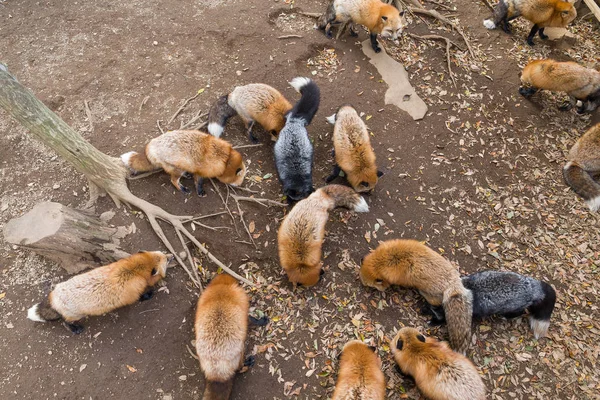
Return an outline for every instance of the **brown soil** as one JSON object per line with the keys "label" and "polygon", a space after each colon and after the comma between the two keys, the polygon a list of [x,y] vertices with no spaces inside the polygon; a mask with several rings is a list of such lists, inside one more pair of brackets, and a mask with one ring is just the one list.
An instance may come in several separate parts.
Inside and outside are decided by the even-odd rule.
{"label": "brown soil", "polygon": [[[517,94],[519,69],[529,57],[555,56],[593,62],[598,53],[598,28],[580,21],[571,29],[580,35],[573,50],[541,42],[532,50],[524,45],[527,23],[517,23],[514,36],[484,29],[480,23],[490,12],[481,2],[456,0],[456,14],[472,39],[478,56],[472,60],[465,51],[453,52],[459,88],[453,88],[447,76],[444,49],[437,44],[403,39],[399,47],[388,41],[387,50],[407,66],[413,86],[429,106],[429,114],[419,123],[394,107],[382,104],[386,87],[359,48],[365,32],[356,40],[347,36],[335,41],[312,29],[313,20],[290,11],[290,4],[278,0],[82,2],[0,0],[0,59],[18,79],[95,146],[113,156],[138,148],[158,134],[157,119],[164,129],[175,129],[236,85],[254,82],[270,83],[292,101],[299,97],[286,82],[297,76],[312,76],[321,88],[321,108],[309,130],[315,146],[314,183],[319,187],[331,169],[331,128],[325,120],[340,104],[351,103],[365,115],[384,177],[368,201],[371,211],[367,214],[332,213],[324,248],[326,273],[320,284],[309,290],[291,288],[277,263],[276,232],[283,211],[244,203],[245,219],[254,223],[257,248],[239,241],[249,240],[238,219],[236,232],[227,214],[206,220],[206,224],[231,228],[217,233],[197,227],[196,234],[219,258],[264,284],[251,292],[254,307],[272,317],[269,327],[252,329],[247,352],[256,354],[256,366],[236,379],[232,399],[328,398],[335,384],[336,355],[346,341],[359,336],[378,345],[386,373],[390,399],[420,398],[412,382],[395,372],[386,344],[399,326],[412,325],[443,339],[446,328],[429,329],[419,311],[420,299],[414,291],[396,289],[380,294],[360,286],[355,265],[380,240],[398,237],[424,239],[467,272],[490,268],[510,269],[545,279],[555,284],[560,296],[548,339],[534,340],[524,317],[511,322],[496,318],[473,325],[476,339],[469,355],[482,371],[491,398],[597,398],[600,326],[597,302],[598,219],[562,184],[560,168],[566,152],[578,135],[599,119],[599,115],[579,117],[573,112],[557,113],[555,96],[541,94],[530,103]],[[53,284],[68,278],[60,268],[1,241],[0,256],[0,399],[200,399],[204,383],[196,361],[190,355],[195,304],[198,293],[181,268],[170,269],[165,288],[151,300],[85,322],[86,332],[74,337],[58,324],[36,324],[25,318],[27,308],[41,299]],[[77,208],[87,200],[86,180],[4,114],[0,113],[0,229],[9,219],[26,213],[36,202],[52,200]],[[164,173],[131,182],[132,192],[181,216],[222,212],[223,204],[209,183],[205,199],[176,193]],[[257,132],[263,146],[241,149],[250,167],[245,187],[261,192],[260,197],[281,198],[268,134]],[[162,248],[147,222],[135,211],[120,209],[110,223],[137,226],[137,233],[125,238],[125,251]],[[231,119],[223,137],[237,145],[248,145],[240,119]],[[304,11],[324,11],[325,1],[303,0],[292,4]],[[170,126],[166,123],[184,100],[205,89]],[[408,30],[419,35],[428,32],[426,25],[414,18]],[[115,208],[105,197],[97,203],[97,214]],[[214,265],[203,260],[204,277],[216,271]],[[459,37],[445,30],[435,30],[462,45]],[[288,34],[300,34],[302,38],[277,39]],[[85,100],[89,103],[92,119],[86,118]]]}

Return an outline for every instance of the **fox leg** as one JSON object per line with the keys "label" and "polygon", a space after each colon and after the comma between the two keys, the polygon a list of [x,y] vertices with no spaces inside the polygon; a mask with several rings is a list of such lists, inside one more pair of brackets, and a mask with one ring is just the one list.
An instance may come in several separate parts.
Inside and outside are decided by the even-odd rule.
{"label": "fox leg", "polygon": [[559,110],[562,111],[567,111],[571,110],[573,106],[574,106],[576,101],[574,98],[570,97],[569,98],[569,99],[562,102],[558,107]]}
{"label": "fox leg", "polygon": [[264,316],[259,319],[249,315],[249,322],[257,326],[266,326],[269,322],[269,318],[266,316]]}
{"label": "fox leg", "polygon": [[377,53],[381,52],[381,49],[377,41],[377,34],[371,33],[370,34],[370,39],[373,50]]}
{"label": "fox leg", "polygon": [[325,179],[326,183],[329,183],[333,181],[334,179],[338,177],[341,171],[341,168],[338,166],[340,165],[335,164],[333,168],[332,173]]}
{"label": "fox leg", "polygon": [[529,98],[535,94],[539,89],[534,87],[530,87],[522,86],[519,89],[519,93],[526,98]]}
{"label": "fox leg", "polygon": [[141,295],[139,299],[140,302],[148,300],[152,298],[154,293],[154,289],[150,288]]}
{"label": "fox leg", "polygon": [[66,321],[64,321],[63,325],[72,333],[77,335],[82,333],[84,329],[83,325],[77,323],[77,321],[70,322]]}
{"label": "fox leg", "polygon": [[255,364],[255,357],[252,355],[250,355],[243,359],[243,366],[248,367],[253,367]]}
{"label": "fox leg", "polygon": [[318,29],[326,31],[325,32],[326,37],[332,39],[331,27],[332,23],[336,20],[336,14],[334,6],[332,0],[328,6],[325,13],[320,16],[317,21],[317,25]]}
{"label": "fox leg", "polygon": [[254,136],[252,132],[255,122],[254,120],[250,120],[248,124],[247,125],[247,133],[249,140],[253,143],[258,143],[258,139]]}
{"label": "fox leg", "polygon": [[538,32],[539,36],[541,39],[545,40],[549,38],[544,32],[544,28],[542,28],[544,27],[540,28]]}
{"label": "fox leg", "polygon": [[358,32],[356,31],[353,23],[351,22],[348,23],[349,32],[352,37],[356,37],[358,36]]}
{"label": "fox leg", "polygon": [[536,24],[534,24],[527,38],[527,44],[531,46],[534,46],[533,38],[534,38],[539,29],[538,25]]}
{"label": "fox leg", "polygon": [[174,173],[176,174],[171,174],[171,181],[172,183],[177,189],[185,194],[189,194],[191,192],[190,191],[187,187],[180,183],[180,179],[182,176],[182,174],[178,174]]}
{"label": "fox leg", "polygon": [[201,197],[205,197],[207,195],[206,194],[203,188],[204,181],[202,176],[196,174],[192,177],[194,177],[194,181],[197,195]]}
{"label": "fox leg", "polygon": [[501,315],[507,319],[513,319],[518,317],[524,314],[524,310],[516,310],[518,311],[514,311],[503,314]]}

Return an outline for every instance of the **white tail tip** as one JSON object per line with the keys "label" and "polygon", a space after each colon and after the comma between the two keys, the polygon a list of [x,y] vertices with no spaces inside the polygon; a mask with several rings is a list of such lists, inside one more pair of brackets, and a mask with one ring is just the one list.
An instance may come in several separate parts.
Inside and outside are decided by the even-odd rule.
{"label": "white tail tip", "polygon": [[288,83],[298,92],[300,92],[302,88],[311,82],[311,78],[301,77],[296,77],[290,82]]}
{"label": "white tail tip", "polygon": [[357,205],[355,206],[354,211],[359,212],[367,212],[369,211],[369,207],[367,203],[363,197],[361,196],[360,195],[360,199]]}
{"label": "white tail tip", "polygon": [[131,165],[130,162],[131,158],[137,153],[133,151],[127,153],[125,153],[120,156],[120,157],[122,161],[125,165],[129,166]]}
{"label": "white tail tip", "polygon": [[327,117],[326,118],[327,122],[331,124],[335,124],[336,118],[336,113],[332,114],[331,116]]}
{"label": "white tail tip", "polygon": [[598,211],[600,208],[600,196],[597,196],[591,199],[587,200],[586,201],[586,202],[591,211]]}
{"label": "white tail tip", "polygon": [[535,338],[538,339],[546,336],[549,326],[550,322],[548,321],[543,320],[539,320],[532,318],[530,318],[530,326],[533,331],[534,335]]}
{"label": "white tail tip", "polygon": [[220,125],[218,123],[212,122],[208,125],[208,132],[212,135],[218,138],[221,136],[224,130],[224,128]]}
{"label": "white tail tip", "polygon": [[496,28],[496,25],[492,20],[488,19],[483,21],[483,24],[487,29],[492,30]]}
{"label": "white tail tip", "polygon": [[27,318],[33,321],[38,322],[47,322],[39,316],[38,312],[39,304],[36,304],[29,309],[27,314]]}

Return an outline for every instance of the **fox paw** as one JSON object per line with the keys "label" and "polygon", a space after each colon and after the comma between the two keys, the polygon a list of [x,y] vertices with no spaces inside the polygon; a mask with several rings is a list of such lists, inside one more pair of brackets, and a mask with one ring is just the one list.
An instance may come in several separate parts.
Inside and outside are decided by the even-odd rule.
{"label": "fox paw", "polygon": [[251,367],[255,365],[255,357],[252,355],[251,355],[247,357],[246,358],[244,361],[244,366],[247,367]]}

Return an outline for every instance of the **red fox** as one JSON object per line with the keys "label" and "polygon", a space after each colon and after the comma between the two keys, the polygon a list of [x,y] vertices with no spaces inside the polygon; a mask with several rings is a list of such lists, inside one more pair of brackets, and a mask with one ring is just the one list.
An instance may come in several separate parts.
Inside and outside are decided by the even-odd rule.
{"label": "red fox", "polygon": [[549,38],[544,33],[544,27],[565,27],[576,18],[577,12],[572,3],[560,0],[500,0],[494,10],[493,17],[484,21],[483,24],[488,29],[495,29],[498,24],[502,23],[502,28],[506,33],[510,33],[510,28],[509,21],[520,16],[534,23],[526,41],[530,46],[534,45],[533,39],[538,31],[540,38],[545,39]]}
{"label": "red fox", "polygon": [[350,27],[350,32],[353,37],[358,35],[352,26],[352,23],[360,24],[365,26],[369,29],[372,48],[378,54],[381,50],[377,42],[377,35],[380,34],[384,38],[391,38],[395,41],[405,28],[405,22],[403,18],[404,11],[400,11],[394,7],[379,0],[331,0],[325,13],[320,16],[317,22],[317,28],[325,31],[326,36],[331,38],[331,24],[336,23],[351,22]]}
{"label": "red fox", "polygon": [[439,311],[435,309],[442,306],[446,316],[451,346],[455,350],[464,354],[470,342],[471,335],[472,309],[473,298],[472,293],[463,286],[458,270],[446,259],[428,247],[415,240],[390,240],[382,243],[372,252],[363,258],[360,270],[360,279],[364,285],[383,291],[393,284],[405,287],[417,289],[419,292],[432,307],[431,311],[437,319]]}
{"label": "red fox", "polygon": [[[249,300],[245,291],[238,283],[236,279],[224,273],[215,277],[200,296],[198,301],[195,322],[196,344],[196,350],[206,381],[203,400],[226,400],[230,398],[235,374],[244,365],[251,366],[254,362],[253,356],[244,359],[244,350],[249,318],[248,314],[249,306]],[[258,325],[266,325],[269,320],[264,317],[258,321],[250,317],[250,321]]]}
{"label": "red fox", "polygon": [[384,375],[381,369],[381,361],[378,356],[374,347],[368,346],[362,342],[357,340],[352,340],[345,345],[341,354],[340,359],[338,376],[334,393],[331,400],[384,400],[386,384]]}
{"label": "red fox", "polygon": [[257,138],[253,135],[252,130],[256,121],[267,131],[272,134],[272,138],[277,136],[285,124],[285,116],[293,107],[281,93],[269,85],[263,84],[249,84],[244,86],[238,86],[228,95],[220,97],[212,106],[209,113],[209,119],[208,130],[214,137],[220,137],[223,131],[227,120],[236,114],[240,116],[245,125],[249,139],[253,142],[258,142]]}
{"label": "red fox", "polygon": [[368,206],[366,201],[349,187],[338,185],[328,185],[317,190],[307,198],[298,202],[282,222],[278,232],[278,249],[280,262],[287,275],[290,282],[307,286],[313,286],[319,281],[321,273],[321,252],[325,231],[325,226],[328,219],[328,212],[338,207],[345,207],[358,212],[368,212]]}
{"label": "red fox", "polygon": [[576,142],[569,152],[568,161],[565,165],[563,171],[563,177],[568,186],[576,193],[584,199],[591,211],[597,211],[600,207],[600,185],[593,177],[600,172],[600,123],[591,128],[580,138]]}
{"label": "red fox", "polygon": [[375,154],[371,146],[368,132],[366,126],[353,107],[348,104],[339,108],[337,113],[327,118],[328,122],[335,124],[333,136],[335,164],[332,174],[325,179],[328,184],[340,175],[340,170],[344,172],[348,181],[357,192],[369,192],[373,190],[378,180],[383,174],[382,172],[377,170]]}
{"label": "red fox", "polygon": [[402,372],[413,377],[418,388],[429,400],[486,400],[486,390],[482,380],[476,368],[471,361],[464,356],[452,351],[445,342],[440,342],[433,338],[423,336],[416,329],[405,327],[400,330],[396,336],[390,343],[390,347],[395,360]]}
{"label": "red fox", "polygon": [[134,174],[153,170],[162,169],[170,175],[172,184],[183,193],[190,193],[189,189],[179,182],[182,177],[193,177],[197,193],[200,197],[205,195],[203,188],[203,178],[216,178],[225,184],[241,185],[247,172],[240,153],[232,147],[230,143],[200,131],[182,130],[168,132],[150,141],[146,146],[144,153],[130,152],[121,155],[122,162],[131,169]]}
{"label": "red fox", "polygon": [[151,298],[153,294],[152,288],[155,284],[166,276],[167,266],[174,257],[158,251],[137,253],[113,263],[75,276],[64,282],[58,284],[43,302],[35,305],[28,310],[28,318],[34,321],[41,322],[63,319],[67,328],[75,334],[81,333],[84,327],[76,322],[87,316],[99,316],[117,309],[134,303],[139,300],[143,301]]}
{"label": "red fox", "polygon": [[[585,112],[593,112],[600,104],[600,71],[593,69],[586,68],[574,62],[560,62],[549,59],[532,61],[523,69],[521,77],[522,86],[519,89],[519,93],[528,99],[540,89],[546,90],[566,92],[571,98],[577,101],[577,111],[580,115]],[[570,109],[575,101],[571,100],[570,102],[558,107],[563,110]]]}

